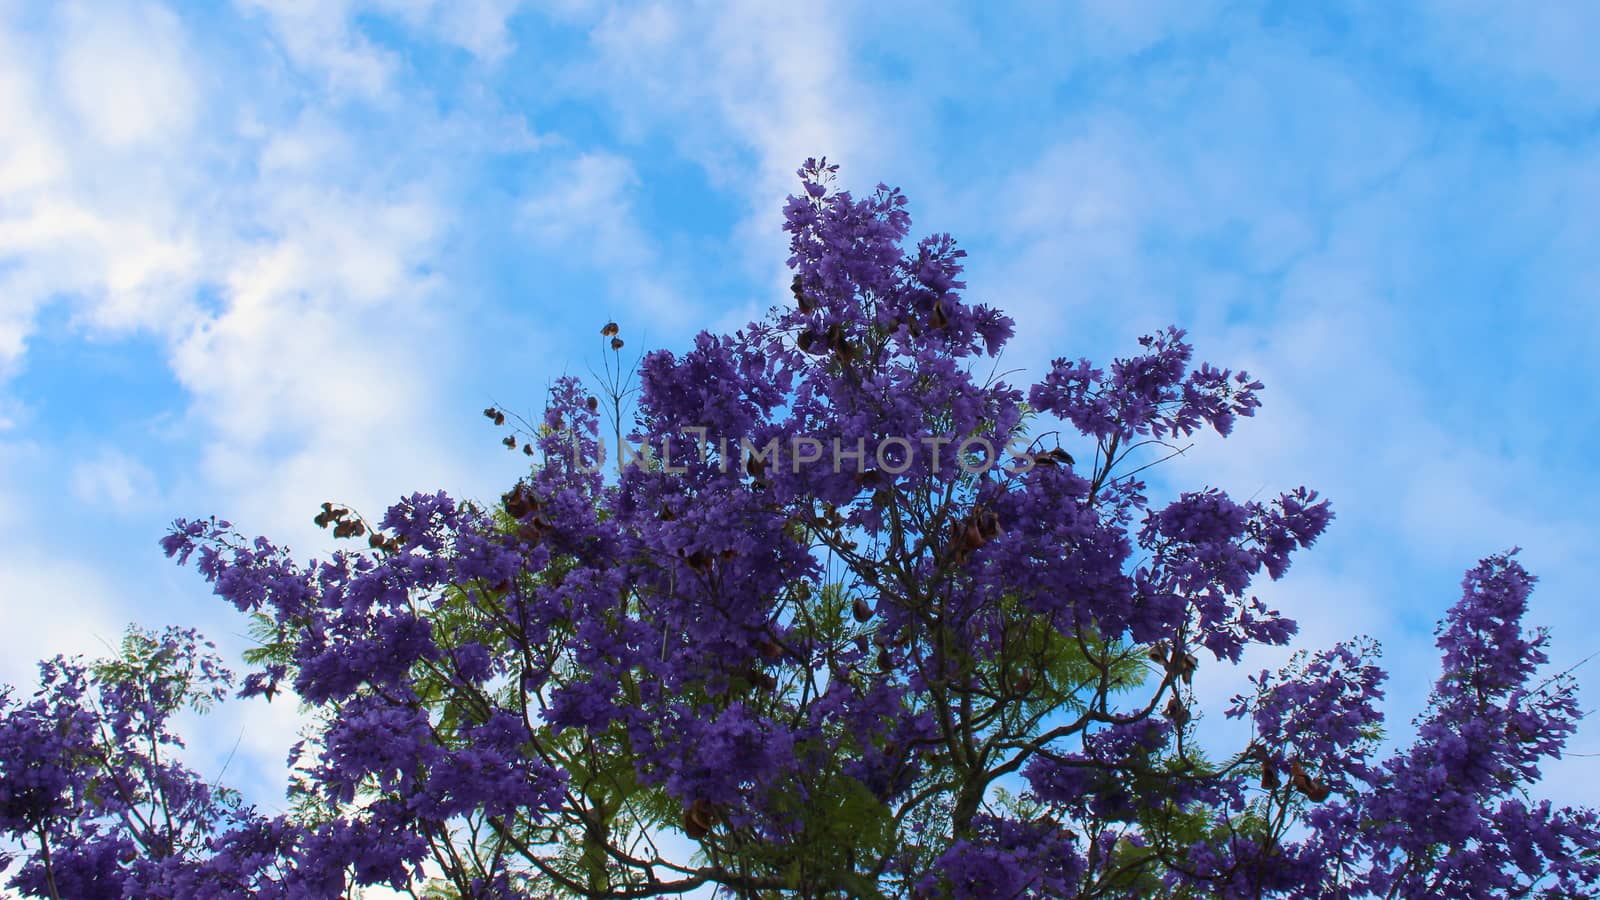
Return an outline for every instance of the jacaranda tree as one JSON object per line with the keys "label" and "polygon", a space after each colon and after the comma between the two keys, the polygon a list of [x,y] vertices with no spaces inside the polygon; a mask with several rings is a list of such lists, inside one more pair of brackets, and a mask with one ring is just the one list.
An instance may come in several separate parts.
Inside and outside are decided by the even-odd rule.
{"label": "jacaranda tree", "polygon": [[[742,898],[1443,897],[1594,897],[1600,874],[1600,819],[1532,798],[1542,761],[1558,755],[1579,717],[1570,677],[1539,677],[1546,637],[1521,627],[1533,578],[1507,553],[1477,563],[1438,631],[1443,670],[1411,742],[1384,743],[1377,647],[1362,640],[1303,655],[1221,711],[1252,726],[1243,747],[1199,747],[1192,682],[1199,668],[1237,663],[1248,645],[1288,643],[1296,625],[1250,593],[1259,575],[1278,580],[1333,516],[1310,489],[1242,504],[1211,488],[1153,506],[1138,474],[1205,428],[1224,435],[1257,409],[1260,383],[1192,360],[1181,330],[1156,334],[1107,368],[1059,358],[1039,382],[1019,387],[991,373],[1014,323],[995,309],[962,301],[961,250],[944,234],[907,246],[905,198],[884,186],[861,200],[832,186],[836,166],[808,161],[785,211],[794,298],[735,335],[701,334],[687,351],[641,357],[634,413],[622,415],[631,384],[614,379],[594,397],[572,378],[555,382],[544,415],[519,435],[534,465],[492,507],[415,493],[374,522],[331,502],[315,518],[353,547],[308,564],[219,520],[179,521],[162,545],[250,619],[256,638],[238,694],[306,705],[314,721],[296,752],[289,813],[270,818],[174,762],[173,713],[221,697],[231,678],[192,632],[131,633],[119,657],[94,667],[63,659],[45,664],[38,696],[0,701],[0,822],[20,860],[11,887],[48,897],[339,897],[378,884],[418,896],[644,898],[701,891]],[[610,324],[603,330],[621,376],[621,338]]]}

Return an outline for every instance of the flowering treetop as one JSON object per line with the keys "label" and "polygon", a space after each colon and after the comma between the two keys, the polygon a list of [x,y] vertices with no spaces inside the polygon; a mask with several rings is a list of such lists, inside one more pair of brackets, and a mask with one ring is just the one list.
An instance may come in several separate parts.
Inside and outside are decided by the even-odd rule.
{"label": "flowering treetop", "polygon": [[[1251,376],[1194,362],[1183,331],[1167,329],[1106,368],[1060,358],[1031,386],[985,374],[1016,326],[997,310],[962,299],[961,251],[947,234],[907,244],[906,198],[883,185],[864,199],[832,187],[837,167],[809,160],[786,210],[792,300],[734,335],[701,334],[682,355],[657,350],[641,358],[629,441],[651,451],[603,475],[602,415],[623,440],[619,390],[607,408],[573,379],[560,379],[523,445],[536,464],[491,507],[414,493],[374,522],[327,503],[316,521],[366,545],[301,565],[285,550],[216,520],[179,521],[162,545],[253,621],[258,640],[240,693],[281,698],[286,687],[319,715],[297,752],[292,812],[273,818],[204,793],[195,776],[96,736],[99,722],[135,718],[159,746],[169,706],[133,698],[127,665],[90,674],[61,661],[34,703],[7,702],[0,730],[0,823],[28,852],[13,884],[39,896],[330,896],[371,883],[456,897],[657,897],[711,887],[728,897],[1136,897],[1575,896],[1600,878],[1596,813],[1526,800],[1540,762],[1559,753],[1578,716],[1570,679],[1534,680],[1545,638],[1520,629],[1531,578],[1508,554],[1480,562],[1439,636],[1445,670],[1410,748],[1378,761],[1382,673],[1371,641],[1343,643],[1261,676],[1226,712],[1253,724],[1244,747],[1197,747],[1192,679],[1198,666],[1236,663],[1250,644],[1286,644],[1296,625],[1250,593],[1257,578],[1278,579],[1331,522],[1329,504],[1302,487],[1261,503],[1202,488],[1156,507],[1137,476],[1153,455],[1207,428],[1223,436],[1260,406]],[[168,638],[160,671],[191,671],[195,638]],[[158,799],[173,821],[152,831],[134,812]]]}

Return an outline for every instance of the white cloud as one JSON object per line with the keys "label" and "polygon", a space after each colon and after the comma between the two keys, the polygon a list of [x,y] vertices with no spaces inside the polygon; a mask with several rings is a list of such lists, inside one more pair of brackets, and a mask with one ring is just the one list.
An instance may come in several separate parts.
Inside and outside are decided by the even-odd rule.
{"label": "white cloud", "polygon": [[514,48],[508,24],[522,0],[238,0],[244,9],[263,16],[290,60],[300,69],[318,74],[335,96],[384,101],[390,99],[395,79],[407,66],[405,58],[370,39],[360,28],[359,16],[382,15],[397,19],[415,35],[438,39],[466,50],[482,63],[493,64],[505,58]]}
{"label": "white cloud", "polygon": [[243,9],[263,15],[292,63],[300,69],[322,76],[332,94],[369,100],[381,98],[387,91],[398,61],[392,53],[372,43],[351,22],[355,4],[339,0],[239,0]]}
{"label": "white cloud", "polygon": [[126,625],[119,611],[119,589],[89,564],[33,546],[13,544],[0,557],[0,620],[5,622],[3,633],[4,652],[0,652],[0,684],[14,684],[27,691],[37,684],[36,660],[60,654],[100,657],[118,642]]}
{"label": "white cloud", "polygon": [[156,496],[156,484],[154,476],[143,464],[121,452],[113,449],[107,449],[74,466],[71,479],[73,493],[81,501],[93,508],[123,511],[147,507]]}
{"label": "white cloud", "polygon": [[631,315],[655,328],[674,328],[688,321],[693,311],[674,284],[677,268],[664,259],[654,239],[641,228],[633,200],[644,189],[631,163],[625,157],[599,152],[582,154],[547,171],[540,179],[541,188],[522,198],[521,220],[541,248],[580,259],[600,272],[608,284],[610,296]]}
{"label": "white cloud", "polygon": [[75,4],[67,9],[67,49],[59,61],[59,82],[78,123],[102,143],[118,147],[183,139],[193,122],[199,100],[195,83],[184,63],[189,57],[179,21],[169,10],[153,5],[122,9],[100,6],[92,10]]}
{"label": "white cloud", "polygon": [[848,162],[858,179],[877,162],[892,158],[903,138],[851,68],[844,31],[851,10],[828,5],[740,4],[700,4],[690,11],[660,3],[611,10],[590,33],[598,57],[582,76],[613,101],[625,124],[658,132],[706,169],[716,183],[745,193],[752,216],[742,228],[754,246],[773,247],[775,214],[796,184],[794,171],[805,157],[824,155]]}

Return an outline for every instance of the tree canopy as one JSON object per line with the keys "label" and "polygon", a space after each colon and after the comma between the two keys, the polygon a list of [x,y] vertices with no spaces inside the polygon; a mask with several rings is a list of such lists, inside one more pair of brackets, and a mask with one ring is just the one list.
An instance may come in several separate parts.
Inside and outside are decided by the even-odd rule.
{"label": "tree canopy", "polygon": [[329,502],[315,518],[351,548],[306,563],[217,519],[179,520],[161,545],[249,619],[255,639],[237,694],[306,705],[315,722],[297,752],[290,812],[272,817],[174,761],[173,714],[222,699],[236,683],[198,634],[134,630],[109,662],[47,661],[34,698],[0,697],[0,828],[14,840],[12,888],[40,897],[337,897],[374,884],[425,897],[662,897],[704,889],[739,898],[1441,897],[1594,897],[1600,873],[1597,813],[1530,799],[1542,762],[1558,755],[1580,716],[1570,677],[1539,677],[1548,637],[1521,624],[1534,579],[1509,552],[1477,562],[1440,625],[1442,672],[1413,736],[1385,751],[1377,645],[1364,638],[1301,654],[1220,711],[1251,725],[1243,746],[1200,747],[1192,682],[1199,667],[1236,664],[1249,645],[1290,643],[1296,623],[1251,593],[1259,578],[1280,579],[1332,521],[1330,505],[1307,487],[1244,503],[1207,487],[1156,506],[1139,475],[1203,430],[1224,436],[1257,410],[1263,386],[1245,373],[1195,362],[1183,330],[1166,329],[1108,366],[1059,358],[1035,384],[1012,384],[994,370],[1015,324],[997,309],[963,300],[962,251],[947,234],[908,243],[906,198],[883,185],[862,198],[837,188],[827,161],[807,161],[784,211],[793,297],[734,335],[701,334],[684,352],[651,351],[628,374],[617,324],[601,331],[617,368],[594,392],[572,377],[555,382],[540,421],[484,411],[532,464],[494,505],[413,493],[373,520]]}

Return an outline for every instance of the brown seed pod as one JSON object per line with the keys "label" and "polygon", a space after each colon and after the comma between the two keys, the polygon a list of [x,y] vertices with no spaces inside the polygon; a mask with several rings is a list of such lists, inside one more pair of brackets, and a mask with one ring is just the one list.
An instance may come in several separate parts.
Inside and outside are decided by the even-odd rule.
{"label": "brown seed pod", "polygon": [[845,344],[845,339],[843,327],[837,322],[829,326],[824,336],[827,344],[828,348],[837,352],[843,348]]}
{"label": "brown seed pod", "polygon": [[855,620],[859,623],[867,623],[872,617],[873,611],[871,607],[864,598],[858,597],[854,599],[852,606],[852,614]]}
{"label": "brown seed pod", "polygon": [[544,529],[539,519],[535,518],[520,525],[517,535],[527,542],[532,546],[536,546],[541,542]]}
{"label": "brown seed pod", "polygon": [[1323,782],[1310,776],[1297,758],[1290,761],[1290,778],[1292,786],[1314,802],[1322,802],[1329,796],[1330,790]]}
{"label": "brown seed pod", "polygon": [[1264,763],[1261,778],[1261,787],[1265,790],[1270,791],[1274,791],[1281,787],[1281,779],[1276,769],[1269,763]]}
{"label": "brown seed pod", "polygon": [[977,522],[969,519],[964,525],[961,537],[962,544],[969,549],[976,549],[981,547],[987,542]]}
{"label": "brown seed pod", "polygon": [[1191,714],[1179,696],[1174,694],[1164,709],[1164,713],[1174,724],[1180,728],[1190,722]]}
{"label": "brown seed pod", "polygon": [[515,488],[502,496],[503,505],[507,513],[514,518],[521,520],[538,509],[538,501],[527,490],[525,485],[519,483]]}
{"label": "brown seed pod", "polygon": [[610,342],[610,346],[613,351],[618,351],[624,346],[624,342],[621,338],[613,337]]}
{"label": "brown seed pod", "polygon": [[685,809],[683,817],[683,827],[686,835],[693,839],[698,840],[704,837],[715,824],[715,811],[709,801],[701,797]]}
{"label": "brown seed pod", "polygon": [[764,691],[774,691],[777,687],[777,680],[770,674],[759,669],[753,669],[747,677],[754,686]]}
{"label": "brown seed pod", "polygon": [[709,553],[704,550],[697,550],[692,553],[688,554],[686,558],[686,562],[691,569],[698,572],[706,572],[710,570],[714,558]]}
{"label": "brown seed pod", "polygon": [[944,309],[942,301],[935,301],[930,318],[930,327],[934,329],[940,329],[946,327],[949,323],[948,317]]}
{"label": "brown seed pod", "polygon": [[534,450],[532,444],[524,444],[522,449],[525,456],[530,456],[530,457],[534,455]]}
{"label": "brown seed pod", "polygon": [[670,522],[676,520],[677,516],[668,505],[663,504],[658,514],[658,518],[662,521]]}
{"label": "brown seed pod", "polygon": [[990,509],[982,509],[977,513],[976,520],[979,534],[985,542],[993,540],[999,536],[1001,529],[998,515]]}
{"label": "brown seed pod", "polygon": [[587,408],[592,412],[597,411],[599,403],[597,398],[593,396],[587,397],[586,404]]}
{"label": "brown seed pod", "polygon": [[1027,694],[1033,688],[1033,677],[1026,671],[1015,673],[1011,680],[1011,688],[1013,693],[1021,695]]}
{"label": "brown seed pod", "polygon": [[876,663],[881,671],[887,673],[893,669],[893,659],[888,648],[881,648],[877,656]]}
{"label": "brown seed pod", "polygon": [[1300,762],[1297,758],[1290,761],[1290,770],[1291,781],[1296,789],[1302,789],[1310,782],[1310,778]]}
{"label": "brown seed pod", "polygon": [[618,334],[620,329],[616,322],[608,322],[601,330],[601,335],[604,337],[610,337]]}
{"label": "brown seed pod", "polygon": [[804,291],[803,277],[796,273],[791,284],[791,289],[797,303],[800,313],[809,314],[815,309],[815,303]]}
{"label": "brown seed pod", "polygon": [[770,638],[763,638],[758,645],[758,650],[761,656],[769,661],[776,660],[782,657],[784,653],[783,647],[777,642]]}
{"label": "brown seed pod", "polygon": [[501,442],[509,449],[515,450],[517,446],[517,442],[515,437],[511,435],[507,435]]}

